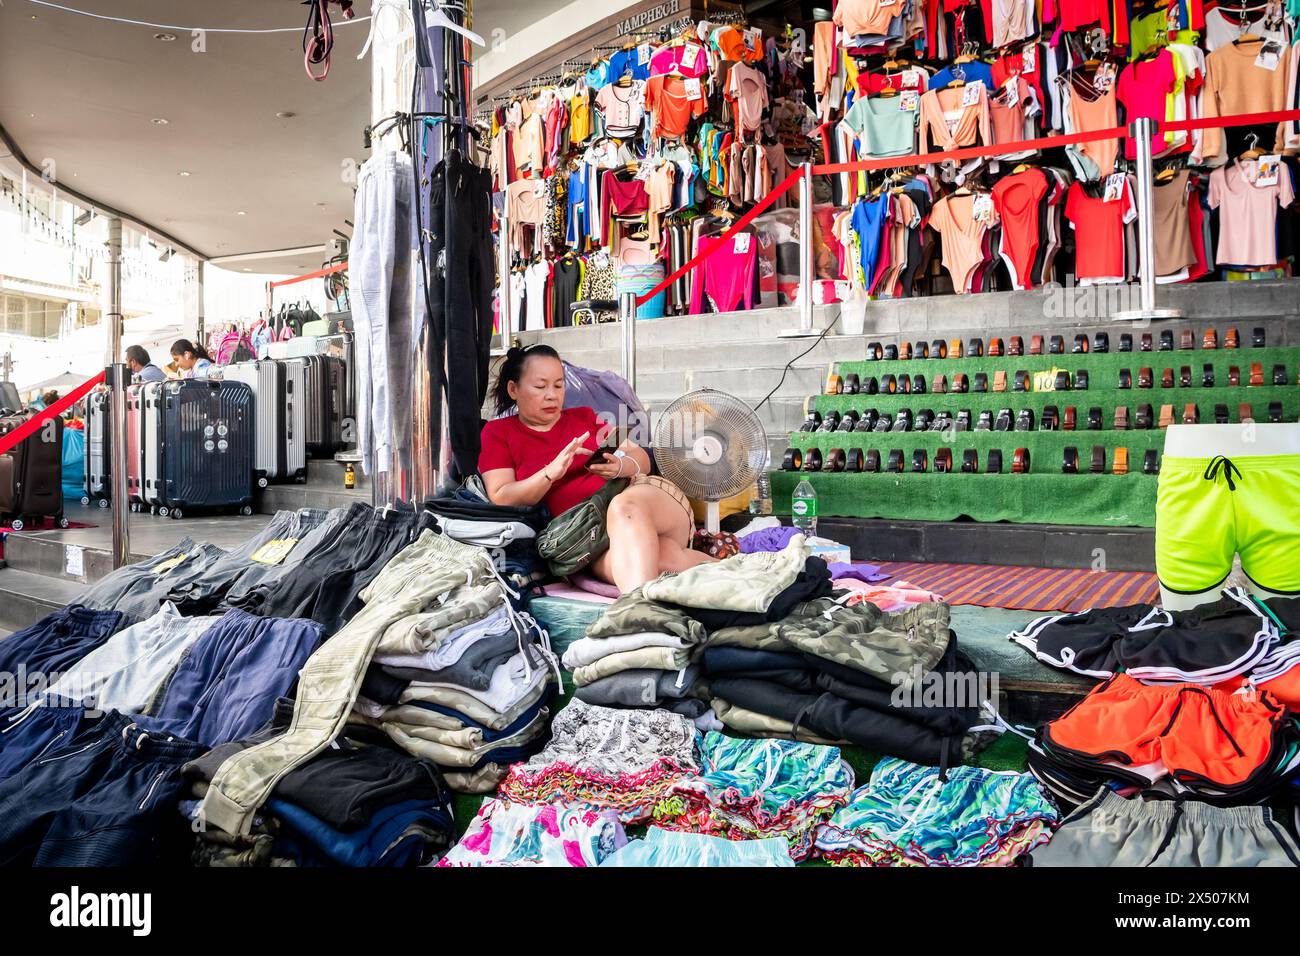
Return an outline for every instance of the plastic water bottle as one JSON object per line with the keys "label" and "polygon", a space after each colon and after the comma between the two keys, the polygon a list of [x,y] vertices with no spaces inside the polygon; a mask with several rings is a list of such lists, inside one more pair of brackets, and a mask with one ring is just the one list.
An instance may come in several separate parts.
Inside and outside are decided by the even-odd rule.
{"label": "plastic water bottle", "polygon": [[815,536],[817,532],[818,503],[816,490],[807,479],[803,479],[796,488],[792,497],[792,504],[793,524],[807,536]]}

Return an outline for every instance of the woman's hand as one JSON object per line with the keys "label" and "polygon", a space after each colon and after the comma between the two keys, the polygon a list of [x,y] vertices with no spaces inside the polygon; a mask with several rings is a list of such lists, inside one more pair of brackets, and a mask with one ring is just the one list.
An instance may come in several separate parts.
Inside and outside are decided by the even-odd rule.
{"label": "woman's hand", "polygon": [[590,432],[585,433],[570,441],[555,459],[543,469],[547,478],[553,483],[561,479],[569,470],[576,456],[590,457],[594,452],[582,446],[589,436]]}
{"label": "woman's hand", "polygon": [[589,471],[607,480],[612,480],[621,477],[630,477],[636,473],[636,468],[634,463],[624,456],[620,456],[607,459],[598,463],[592,463],[587,466]]}

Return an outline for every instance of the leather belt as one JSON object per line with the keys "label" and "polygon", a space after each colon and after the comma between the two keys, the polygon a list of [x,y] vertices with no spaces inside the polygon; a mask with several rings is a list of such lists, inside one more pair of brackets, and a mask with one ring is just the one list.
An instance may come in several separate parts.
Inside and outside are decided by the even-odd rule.
{"label": "leather belt", "polygon": [[1011,469],[1011,473],[1016,474],[1026,474],[1030,472],[1030,454],[1027,448],[1019,448],[1014,451]]}
{"label": "leather belt", "polygon": [[899,356],[898,347],[896,344],[889,344],[884,347],[883,359],[887,361],[893,361],[898,360]]}
{"label": "leather belt", "polygon": [[1209,363],[1203,364],[1202,381],[1202,387],[1213,387],[1215,383],[1215,373],[1213,364]]}
{"label": "leather belt", "polygon": [[1013,414],[1012,410],[1008,408],[998,410],[994,430],[1000,432],[1008,432],[1012,430],[1013,426]]}
{"label": "leather belt", "polygon": [[1108,353],[1110,344],[1109,335],[1105,332],[1099,332],[1094,335],[1093,345],[1092,349],[1094,353]]}
{"label": "leather belt", "polygon": [[1272,377],[1273,385],[1288,385],[1288,373],[1285,364],[1275,364],[1273,368]]}
{"label": "leather belt", "polygon": [[971,338],[968,342],[966,352],[966,357],[984,357],[984,345],[982,339],[978,338]]}
{"label": "leather belt", "polygon": [[897,349],[898,358],[901,360],[909,360],[911,357],[911,347],[909,343],[905,341],[903,341],[898,344]]}
{"label": "leather belt", "polygon": [[860,419],[860,413],[855,410],[848,410],[843,416],[837,429],[840,432],[853,432]]}
{"label": "leather belt", "polygon": [[944,394],[948,392],[946,377],[941,374],[936,376],[931,389],[934,394]]}
{"label": "leather belt", "polygon": [[1216,404],[1214,415],[1216,424],[1225,424],[1229,423],[1229,410],[1227,404]]}
{"label": "leather belt", "polygon": [[966,373],[958,373],[953,376],[951,391],[955,394],[962,394],[969,392],[969,385]]}
{"label": "leather belt", "polygon": [[889,451],[886,466],[886,471],[892,473],[901,473],[903,470],[903,451],[898,449]]}
{"label": "leather belt", "polygon": [[1212,328],[1208,328],[1203,332],[1202,349],[1217,349],[1217,334],[1216,330]]}
{"label": "leather belt", "polygon": [[823,460],[822,454],[820,450],[816,448],[811,448],[806,451],[803,464],[803,470],[807,472],[818,472],[822,470]]}
{"label": "leather belt", "polygon": [[837,411],[829,411],[816,431],[821,432],[832,432],[836,430],[841,420],[841,413]]}
{"label": "leather belt", "polygon": [[1250,403],[1240,403],[1238,408],[1239,422],[1244,423],[1255,421],[1252,407]]}
{"label": "leather belt", "polygon": [[1181,366],[1179,376],[1179,383],[1180,387],[1191,387],[1192,383],[1192,372],[1190,366]]}
{"label": "leather belt", "polygon": [[1129,409],[1125,406],[1117,406],[1114,413],[1113,426],[1114,430],[1127,430],[1129,426]]}
{"label": "leather belt", "polygon": [[901,394],[911,394],[911,381],[909,376],[905,374],[899,376],[897,381],[898,389]]}
{"label": "leather belt", "polygon": [[1154,383],[1153,372],[1150,367],[1143,367],[1139,369],[1138,378],[1138,387],[1146,389],[1152,388]]}
{"label": "leather belt", "polygon": [[866,452],[864,466],[864,471],[870,473],[878,473],[881,468],[881,456],[879,450],[875,449],[871,449]]}
{"label": "leather belt", "polygon": [[1119,370],[1117,387],[1120,389],[1130,389],[1132,386],[1132,377],[1131,370],[1127,368],[1123,368]]}
{"label": "leather belt", "polygon": [[893,417],[887,412],[879,415],[873,426],[873,432],[880,433],[889,432],[893,424]]}
{"label": "leather belt", "polygon": [[955,429],[958,431],[970,431],[972,426],[972,414],[970,409],[963,409],[958,412],[955,423]]}
{"label": "leather belt", "polygon": [[978,453],[976,449],[967,449],[963,451],[961,470],[962,473],[978,473],[979,468],[978,463]]}
{"label": "leather belt", "polygon": [[995,337],[990,339],[987,351],[987,356],[994,357],[1002,356],[1004,352],[1003,341],[999,338]]}
{"label": "leather belt", "polygon": [[880,342],[875,341],[868,343],[867,350],[867,360],[881,360],[883,357],[883,348]]}
{"label": "leather belt", "polygon": [[1062,472],[1068,474],[1074,474],[1078,473],[1079,459],[1079,453],[1077,447],[1071,446],[1066,446],[1063,453]]}
{"label": "leather belt", "polygon": [[1173,388],[1175,383],[1174,373],[1172,368],[1164,368],[1162,371],[1161,386],[1163,388]]}
{"label": "leather belt", "polygon": [[1241,378],[1240,367],[1233,365],[1235,366],[1230,366],[1228,379],[1230,387],[1239,387],[1241,383],[1240,378]]}
{"label": "leather belt", "polygon": [[1160,333],[1159,348],[1160,351],[1171,351],[1174,347],[1174,338],[1172,330],[1165,330]]}
{"label": "leather belt", "polygon": [[844,449],[840,448],[831,448],[827,454],[823,470],[831,472],[841,472],[845,470],[846,462],[846,454]]}
{"label": "leather belt", "polygon": [[1182,419],[1182,424],[1198,424],[1200,420],[1199,408],[1196,403],[1189,403],[1184,407]]}
{"label": "leather belt", "polygon": [[1017,335],[1010,337],[1006,354],[1009,356],[1022,356],[1024,353],[1024,345],[1022,337]]}
{"label": "leather belt", "polygon": [[822,418],[820,412],[813,410],[808,413],[803,424],[799,428],[799,432],[809,432],[816,431],[821,424]]}
{"label": "leather belt", "polygon": [[953,418],[950,412],[941,410],[937,415],[931,429],[932,431],[941,432],[954,427]]}
{"label": "leather belt", "polygon": [[1114,451],[1112,465],[1112,473],[1118,475],[1123,475],[1128,473],[1128,449],[1125,447],[1117,447]]}
{"label": "leather belt", "polygon": [[873,408],[863,412],[858,422],[854,428],[854,432],[870,432],[873,428],[879,416],[877,410]]}
{"label": "leather belt", "polygon": [[1175,423],[1174,406],[1171,404],[1163,404],[1160,409],[1159,422],[1159,428],[1164,429]]}
{"label": "leather belt", "polygon": [[827,380],[824,394],[833,395],[841,394],[843,390],[843,381],[840,375],[836,374],[830,374]]}
{"label": "leather belt", "polygon": [[800,448],[787,448],[784,453],[782,465],[782,470],[787,472],[798,471],[802,469],[803,461],[803,454]]}
{"label": "leather belt", "polygon": [[1072,354],[1085,354],[1089,352],[1089,341],[1086,334],[1079,334],[1074,336],[1073,345],[1071,351]]}
{"label": "leather belt", "polygon": [[955,338],[948,343],[948,358],[959,358],[963,357],[963,348],[961,340]]}
{"label": "leather belt", "polygon": [[987,452],[986,461],[986,473],[991,474],[1000,474],[1002,471],[1002,452],[997,449],[993,449]]}
{"label": "leather belt", "polygon": [[1035,423],[1035,415],[1033,410],[1029,408],[1022,408],[1017,415],[1015,431],[1033,431]]}
{"label": "leather belt", "polygon": [[896,376],[890,374],[882,377],[880,384],[880,394],[896,394],[898,389]]}
{"label": "leather belt", "polygon": [[912,376],[912,384],[911,386],[913,394],[922,394],[926,393],[927,388],[925,376],[920,374],[916,374]]}
{"label": "leather belt", "polygon": [[1090,473],[1095,474],[1101,474],[1105,472],[1105,466],[1106,452],[1104,446],[1093,446],[1091,454],[1090,467]]}
{"label": "leather belt", "polygon": [[895,413],[894,419],[891,431],[896,432],[904,432],[911,431],[913,426],[913,416],[910,409],[901,409]]}
{"label": "leather belt", "polygon": [[1088,430],[1101,430],[1103,427],[1103,415],[1101,407],[1089,407],[1087,419],[1087,426]]}
{"label": "leather belt", "polygon": [[1263,348],[1266,344],[1266,331],[1264,327],[1254,327],[1252,335],[1252,346],[1256,348]]}
{"label": "leather belt", "polygon": [[1180,348],[1183,350],[1191,350],[1195,348],[1195,335],[1194,330],[1188,328],[1182,330],[1180,338]]}
{"label": "leather belt", "polygon": [[1268,411],[1270,423],[1281,423],[1283,420],[1283,406],[1281,401],[1273,401],[1269,403]]}
{"label": "leather belt", "polygon": [[1264,376],[1261,362],[1251,362],[1249,386],[1262,386],[1264,383]]}
{"label": "leather belt", "polygon": [[1040,335],[1033,335],[1030,340],[1029,355],[1043,355],[1043,337]]}
{"label": "leather belt", "polygon": [[1071,377],[1068,371],[1062,370],[1057,372],[1054,381],[1054,389],[1057,391],[1071,390]]}
{"label": "leather belt", "polygon": [[1082,369],[1075,373],[1073,388],[1076,390],[1089,390],[1090,376],[1088,370]]}
{"label": "leather belt", "polygon": [[1240,344],[1239,332],[1236,327],[1231,327],[1226,331],[1225,336],[1224,347],[1230,349],[1238,348]]}
{"label": "leather belt", "polygon": [[950,473],[952,469],[953,458],[951,449],[947,448],[942,448],[936,451],[934,462],[934,471],[937,473]]}
{"label": "leather belt", "polygon": [[1064,337],[1060,335],[1052,335],[1049,340],[1049,354],[1057,355],[1065,353]]}
{"label": "leather belt", "polygon": [[986,393],[988,390],[988,375],[982,371],[975,374],[972,386],[972,391],[976,393]]}
{"label": "leather belt", "polygon": [[1005,393],[1007,390],[1007,373],[1002,370],[994,372],[992,391],[995,393]]}
{"label": "leather belt", "polygon": [[911,471],[915,473],[922,473],[928,471],[928,455],[925,449],[916,449],[913,453],[911,465]]}
{"label": "leather belt", "polygon": [[1060,420],[1059,411],[1057,407],[1053,405],[1046,405],[1041,412],[1039,429],[1045,431],[1055,431],[1059,429]]}
{"label": "leather belt", "polygon": [[1159,473],[1159,454],[1157,450],[1150,449],[1145,452],[1143,467],[1143,473],[1149,475],[1155,475]]}
{"label": "leather belt", "polygon": [[864,454],[862,448],[851,448],[847,450],[847,456],[844,471],[852,473],[859,473],[863,471],[864,465]]}
{"label": "leather belt", "polygon": [[946,358],[948,354],[947,345],[944,340],[933,340],[930,351],[930,357],[936,359],[942,359]]}
{"label": "leather belt", "polygon": [[1138,429],[1151,429],[1154,424],[1154,412],[1151,404],[1142,404],[1137,407],[1134,426]]}
{"label": "leather belt", "polygon": [[1014,374],[1014,382],[1013,391],[1018,392],[1025,392],[1029,391],[1030,379],[1029,372],[1022,370],[1017,370]]}
{"label": "leather belt", "polygon": [[913,358],[918,359],[929,359],[929,345],[923,340],[918,340],[913,347]]}
{"label": "leather belt", "polygon": [[1061,430],[1066,431],[1072,431],[1076,430],[1077,424],[1077,409],[1073,406],[1067,406],[1064,410],[1061,425]]}
{"label": "leather belt", "polygon": [[1121,333],[1118,350],[1120,352],[1133,352],[1133,339],[1131,333]]}
{"label": "leather belt", "polygon": [[856,373],[849,373],[844,378],[844,391],[849,394],[859,394],[861,387],[861,383],[860,376]]}
{"label": "leather belt", "polygon": [[917,414],[915,419],[914,428],[917,431],[926,431],[930,429],[934,421],[935,416],[933,411],[929,409],[921,409]]}
{"label": "leather belt", "polygon": [[1152,351],[1153,347],[1153,338],[1151,333],[1142,333],[1140,341],[1140,351],[1147,352]]}
{"label": "leather belt", "polygon": [[992,429],[993,423],[993,413],[989,409],[980,411],[978,420],[975,426],[975,431],[988,431]]}

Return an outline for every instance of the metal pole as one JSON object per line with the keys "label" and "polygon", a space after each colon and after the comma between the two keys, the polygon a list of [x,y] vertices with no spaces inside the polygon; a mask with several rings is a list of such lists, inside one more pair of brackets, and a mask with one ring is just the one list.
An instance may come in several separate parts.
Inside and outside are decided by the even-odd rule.
{"label": "metal pole", "polygon": [[109,346],[108,365],[111,394],[110,451],[112,459],[110,470],[113,541],[113,568],[119,568],[130,562],[129,522],[127,482],[127,422],[126,391],[129,380],[129,372],[123,360],[122,271],[122,223],[120,218],[112,217],[108,224],[109,271],[108,281],[109,301],[108,314]]}
{"label": "metal pole", "polygon": [[1152,138],[1156,128],[1152,119],[1143,116],[1130,125],[1131,135],[1136,139],[1137,151],[1136,165],[1138,218],[1138,234],[1140,266],[1139,284],[1140,304],[1138,310],[1127,310],[1115,314],[1115,319],[1146,321],[1181,317],[1181,311],[1173,309],[1157,309],[1155,305],[1156,276],[1155,271],[1154,206],[1154,183],[1152,149]]}
{"label": "metal pole", "polygon": [[619,301],[622,337],[621,338],[621,374],[635,393],[636,390],[636,334],[635,330],[637,318],[637,294],[626,292],[620,294]]}
{"label": "metal pole", "polygon": [[500,346],[491,354],[502,355],[511,347],[511,341],[515,331],[512,327],[513,319],[510,284],[510,270],[511,256],[509,236],[509,220],[505,196],[498,219],[498,268],[499,282],[498,299],[500,311],[499,321],[500,337]]}
{"label": "metal pole", "polygon": [[814,257],[815,239],[814,231],[812,163],[806,162],[801,165],[801,176],[799,182],[799,282],[798,290],[799,328],[781,331],[778,337],[805,337],[818,335],[813,326],[813,296],[812,292],[815,269]]}
{"label": "metal pole", "polygon": [[196,261],[197,299],[197,342],[206,344],[205,299],[204,293],[205,271],[205,261],[200,259]]}

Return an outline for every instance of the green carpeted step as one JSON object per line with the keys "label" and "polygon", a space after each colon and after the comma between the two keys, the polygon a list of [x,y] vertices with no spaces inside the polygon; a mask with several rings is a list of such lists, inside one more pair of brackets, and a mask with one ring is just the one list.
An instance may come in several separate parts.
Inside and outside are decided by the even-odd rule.
{"label": "green carpeted step", "polygon": [[1106,448],[1106,472],[1112,469],[1115,447],[1128,448],[1129,470],[1141,470],[1145,452],[1150,449],[1162,450],[1165,432],[1157,430],[1050,431],[1014,432],[977,431],[953,433],[955,439],[949,442],[941,432],[869,433],[797,433],[791,436],[792,447],[804,449],[817,448],[825,455],[832,448],[848,449],[855,448],[880,450],[883,468],[890,450],[903,450],[905,467],[910,468],[913,449],[926,449],[932,467],[936,450],[947,447],[952,453],[954,470],[960,470],[963,450],[974,448],[979,452],[979,469],[984,472],[989,449],[997,449],[1003,453],[1003,473],[1009,473],[1013,452],[1022,446],[1030,451],[1031,473],[1060,472],[1065,447],[1074,447],[1079,450],[1081,471],[1088,471],[1092,447],[1097,444]]}
{"label": "green carpeted step", "polygon": [[[1157,476],[1142,475],[1140,457],[1127,476],[1041,473],[1031,451],[1031,475],[999,475],[950,473],[897,474],[801,473],[773,472],[772,477],[774,508],[777,513],[789,513],[791,495],[800,479],[808,478],[818,493],[818,511],[823,516],[950,521],[966,516],[982,522],[997,521],[1037,524],[1068,524],[1107,527],[1153,527]],[[1010,456],[1004,453],[1004,469],[1010,469]]]}

